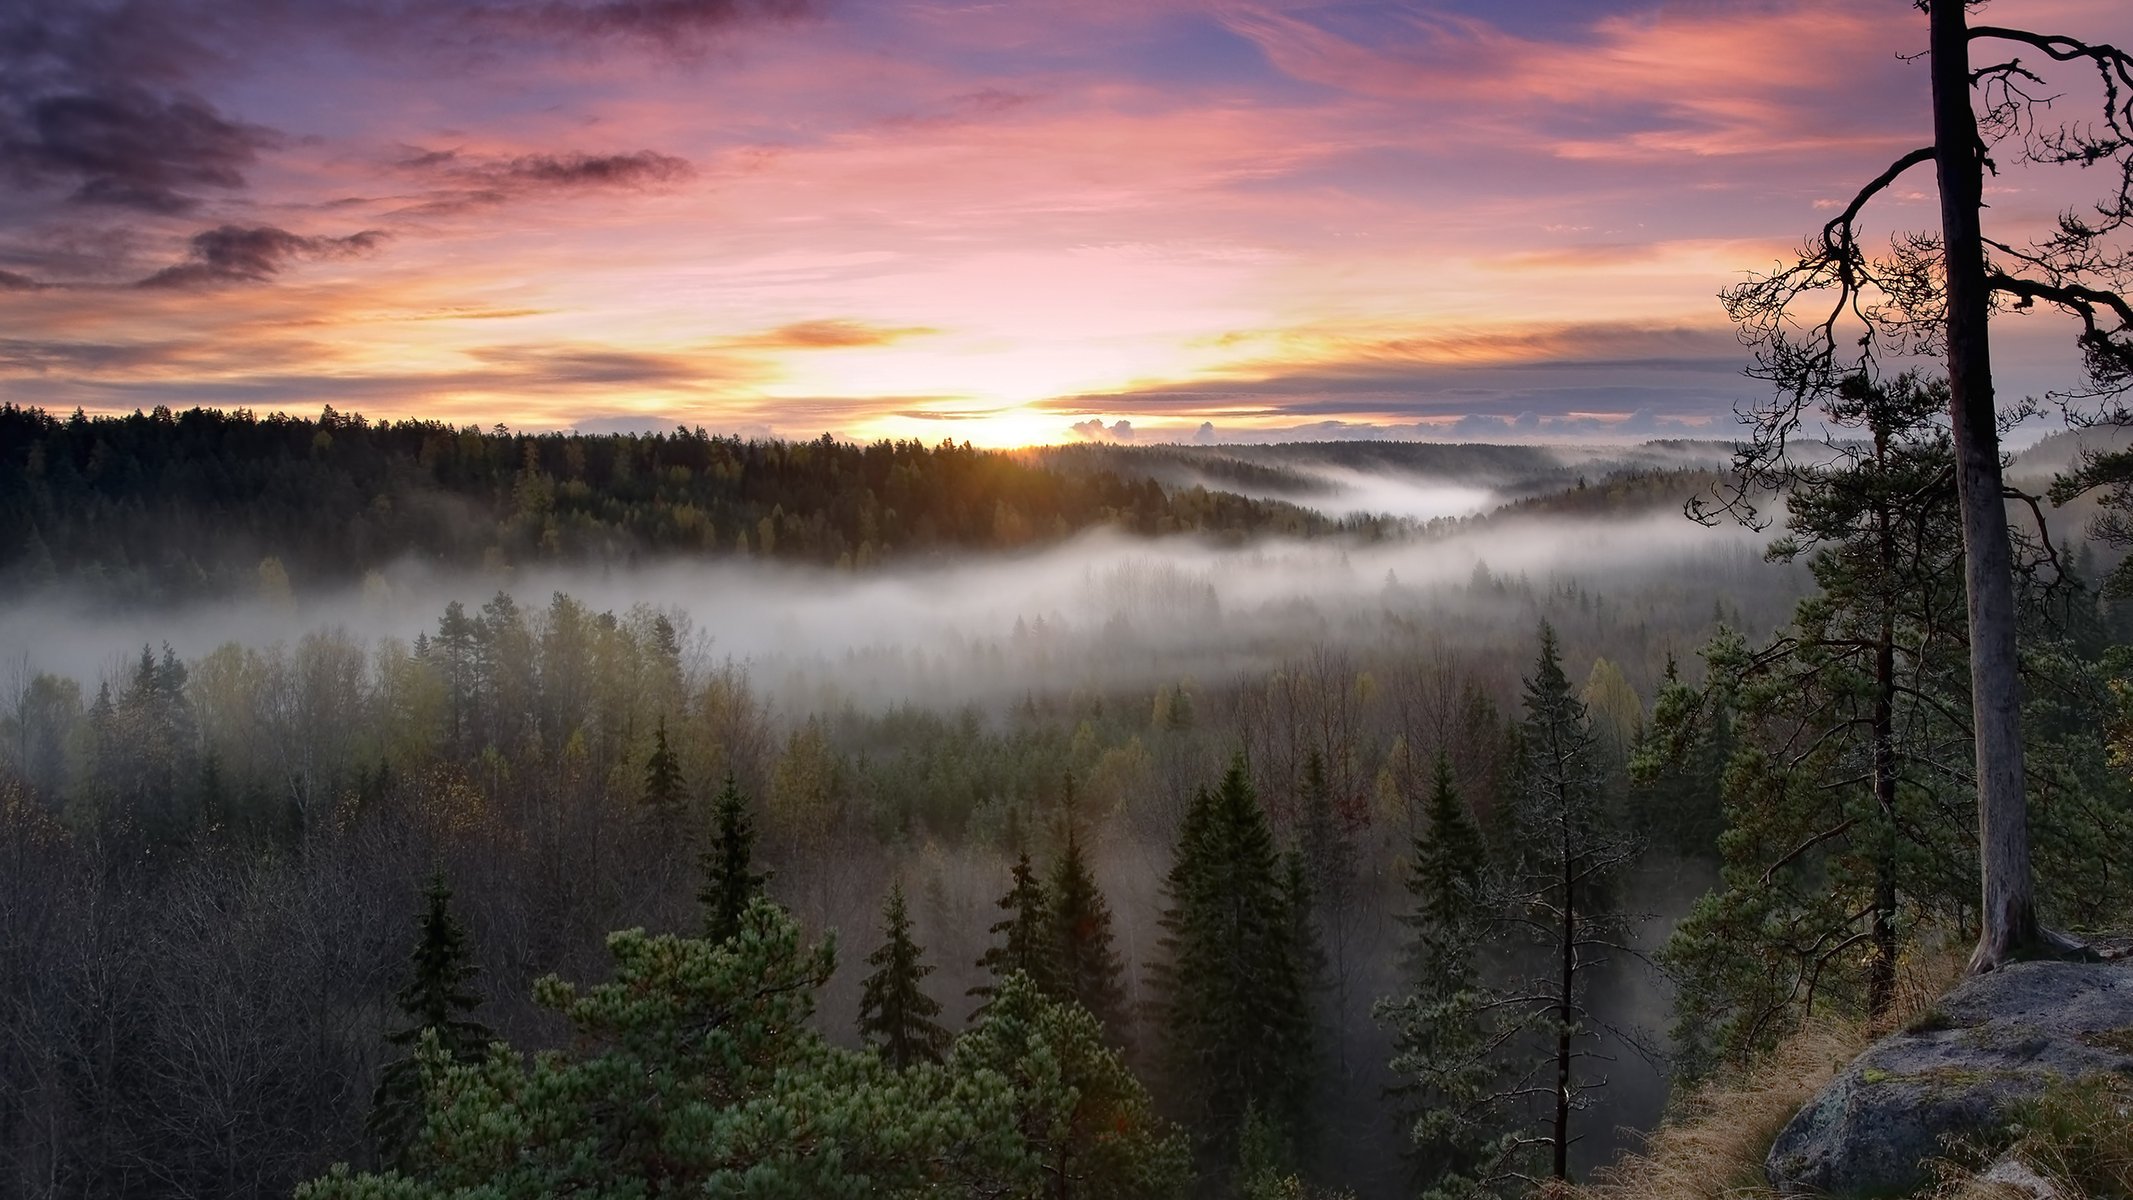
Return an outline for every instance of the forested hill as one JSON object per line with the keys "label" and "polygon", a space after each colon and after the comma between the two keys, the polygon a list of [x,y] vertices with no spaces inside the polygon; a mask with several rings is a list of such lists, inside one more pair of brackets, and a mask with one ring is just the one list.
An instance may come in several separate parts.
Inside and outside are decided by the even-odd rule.
{"label": "forested hill", "polygon": [[110,597],[152,602],[249,586],[265,557],[275,557],[298,588],[339,584],[404,556],[449,565],[517,564],[544,559],[619,563],[670,553],[750,554],[803,562],[857,566],[954,550],[1015,548],[1107,523],[1136,533],[1305,534],[1359,527],[1291,503],[1163,482],[1114,469],[1056,471],[1029,457],[954,444],[746,441],[682,429],[663,434],[516,433],[424,421],[374,422],[326,409],[317,419],[207,410],[66,419],[11,405],[0,407],[0,589],[20,590],[56,581],[85,582]]}

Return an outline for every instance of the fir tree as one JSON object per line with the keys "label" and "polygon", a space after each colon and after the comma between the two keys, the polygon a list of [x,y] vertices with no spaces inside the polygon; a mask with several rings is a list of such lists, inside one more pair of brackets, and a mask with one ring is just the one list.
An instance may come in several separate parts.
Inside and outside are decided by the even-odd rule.
{"label": "fir tree", "polygon": [[451,891],[440,870],[427,887],[415,948],[410,956],[408,981],[395,996],[407,1023],[386,1039],[403,1053],[383,1067],[367,1126],[385,1161],[403,1162],[424,1120],[423,1078],[417,1050],[430,1038],[450,1061],[465,1064],[481,1060],[492,1037],[488,1028],[468,1015],[483,1002],[471,984],[478,971],[470,957],[463,929],[450,912]]}
{"label": "fir tree", "polygon": [[1065,844],[1048,889],[1052,982],[1057,995],[1075,1001],[1097,1018],[1114,1043],[1123,1040],[1126,1031],[1122,982],[1123,965],[1114,947],[1112,914],[1092,874],[1073,823],[1069,819]]}
{"label": "fir tree", "polygon": [[934,969],[923,961],[923,951],[914,941],[901,883],[893,885],[883,912],[883,930],[886,940],[865,961],[876,970],[863,981],[859,1026],[862,1036],[880,1050],[885,1060],[900,1070],[922,1062],[938,1062],[951,1041],[950,1033],[935,1021],[942,1007],[922,990],[921,981]]}
{"label": "fir tree", "polygon": [[1154,965],[1165,1070],[1188,1127],[1196,1134],[1203,1166],[1217,1175],[1234,1169],[1247,1110],[1257,1107],[1292,1143],[1306,1126],[1312,1062],[1307,973],[1296,940],[1288,876],[1240,755],[1213,792],[1202,788],[1187,813],[1166,887],[1169,903],[1162,920],[1165,961]]}
{"label": "fir tree", "polygon": [[671,822],[679,817],[686,798],[685,786],[678,758],[669,747],[665,719],[662,715],[656,727],[654,748],[646,763],[642,797],[647,809],[664,821]]}
{"label": "fir tree", "polygon": [[1005,915],[988,929],[996,940],[975,963],[987,976],[987,981],[971,988],[967,994],[984,1000],[972,1016],[973,1021],[981,1019],[991,1006],[991,1000],[1007,977],[1017,972],[1024,973],[1043,994],[1053,994],[1053,950],[1051,938],[1051,905],[1044,885],[1036,876],[1028,852],[1020,853],[1012,870],[1010,888],[996,903]]}
{"label": "fir tree", "polygon": [[701,857],[705,881],[697,896],[704,910],[705,937],[717,943],[737,935],[750,902],[762,893],[770,873],[753,870],[753,848],[756,837],[745,799],[730,771],[715,804],[713,842]]}

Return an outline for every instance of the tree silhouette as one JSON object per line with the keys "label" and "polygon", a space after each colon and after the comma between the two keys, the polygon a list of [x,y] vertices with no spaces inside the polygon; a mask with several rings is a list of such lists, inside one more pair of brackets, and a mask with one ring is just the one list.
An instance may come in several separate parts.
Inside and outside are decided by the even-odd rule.
{"label": "tree silhouette", "polygon": [[469,1063],[481,1060],[491,1039],[489,1028],[467,1016],[484,998],[470,986],[477,971],[467,948],[464,931],[450,913],[451,891],[441,871],[428,884],[416,944],[409,961],[409,978],[395,998],[408,1023],[386,1039],[403,1054],[383,1067],[367,1126],[386,1161],[400,1162],[421,1128],[424,1112],[423,1079],[418,1051],[426,1037],[434,1038],[439,1050],[452,1062]]}
{"label": "tree silhouette", "polygon": [[[2076,951],[2074,942],[2038,926],[2034,905],[2015,637],[2014,561],[2007,523],[1988,329],[1994,307],[2023,312],[2041,303],[2076,319],[2086,382],[2056,397],[2072,418],[2076,401],[2096,402],[2123,419],[2121,399],[2133,385],[2133,306],[2124,297],[2133,266],[2133,56],[2113,46],[1998,26],[1970,26],[1964,0],[1916,0],[1929,19],[1932,141],[1903,155],[1867,184],[1803,248],[1796,261],[1727,290],[1721,298],[1756,356],[1750,373],[1776,385],[1776,399],[1751,414],[1753,434],[1740,453],[1738,483],[1719,507],[1754,523],[1758,494],[1789,484],[1798,464],[1788,456],[1788,441],[1851,377],[1874,376],[1885,357],[1931,356],[1945,359],[1964,544],[1982,879],[1982,933],[1970,969],[1983,972],[2018,956]],[[2115,183],[2091,212],[2068,211],[2048,235],[2024,243],[1987,235],[1982,225],[1983,177],[2003,151],[2025,165],[2107,166]],[[1909,171],[1930,162],[1938,171],[1941,229],[1898,237],[1885,255],[1868,252],[1859,235],[1861,212]],[[2101,121],[2048,121],[2046,82],[2019,57],[2025,48],[2057,62],[2088,64],[2102,82]],[[2016,56],[1972,69],[1971,43],[2015,47]]]}
{"label": "tree silhouette", "polygon": [[1001,985],[1014,973],[1024,973],[1041,992],[1052,995],[1053,951],[1050,936],[1050,902],[1043,882],[1037,878],[1027,850],[1019,855],[1011,873],[1011,886],[996,902],[1005,915],[989,927],[989,933],[1000,939],[986,949],[975,965],[987,973],[986,981],[970,988],[966,994],[982,1001],[971,1017],[974,1022],[986,1015]]}
{"label": "tree silhouette", "polygon": [[648,810],[663,820],[671,821],[678,816],[685,799],[685,785],[677,757],[669,747],[665,719],[661,717],[656,728],[654,750],[646,761],[642,802]]}
{"label": "tree silhouette", "polygon": [[951,1036],[935,1019],[941,1011],[940,1003],[924,993],[921,981],[934,969],[923,961],[923,951],[912,938],[911,925],[901,884],[894,885],[883,909],[883,930],[886,941],[865,960],[876,970],[863,981],[859,1026],[862,1034],[892,1066],[902,1069],[923,1062],[938,1062],[950,1044]]}
{"label": "tree silhouette", "polygon": [[752,854],[756,836],[746,802],[733,775],[729,772],[715,805],[713,841],[702,857],[705,881],[697,897],[703,906],[706,937],[713,941],[724,941],[738,934],[748,906],[762,892],[770,874],[754,870]]}

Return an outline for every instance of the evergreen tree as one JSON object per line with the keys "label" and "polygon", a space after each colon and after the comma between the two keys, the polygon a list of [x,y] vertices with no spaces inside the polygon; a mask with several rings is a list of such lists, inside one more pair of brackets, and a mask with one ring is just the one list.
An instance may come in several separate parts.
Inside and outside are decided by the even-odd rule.
{"label": "evergreen tree", "polygon": [[479,1062],[458,1066],[424,1055],[436,1083],[421,1152],[398,1173],[360,1176],[341,1167],[296,1191],[300,1200],[542,1200],[554,1196],[618,1197],[745,1196],[776,1200],[812,1200],[817,1197],[1037,1196],[1049,1188],[1036,1136],[1051,1135],[1043,1153],[1069,1144],[1089,1167],[1121,1167],[1120,1186],[1087,1192],[1099,1197],[1163,1196],[1159,1127],[1058,1138],[1074,1111],[1077,1085],[1089,1088],[1091,1114],[1131,1118],[1098,1096],[1130,1103],[1130,1093],[1041,1020],[1028,1037],[998,1039],[968,1071],[923,1064],[898,1071],[879,1056],[832,1047],[811,1025],[815,993],[834,965],[829,945],[804,945],[796,921],[761,898],[744,915],[741,935],[722,942],[629,930],[611,935],[612,978],[582,989],[551,975],[536,983],[534,999],[570,1026],[567,1049],[525,1056],[499,1043]]}
{"label": "evergreen tree", "polygon": [[982,1021],[958,1041],[948,1064],[958,1074],[984,1070],[1010,1080],[1015,1089],[1014,1122],[1043,1173],[1043,1187],[1028,1194],[1071,1200],[1134,1200],[1181,1195],[1190,1176],[1190,1154],[1185,1138],[1175,1126],[1157,1116],[1146,1092],[1106,1040],[1099,1021],[1073,1001],[1046,996],[1026,974],[1010,970],[1001,980]]}
{"label": "evergreen tree", "polygon": [[977,961],[977,966],[988,974],[988,981],[971,988],[967,994],[984,1000],[971,1018],[976,1021],[986,1014],[1001,984],[1010,976],[1020,971],[1044,994],[1053,994],[1054,957],[1052,941],[1051,907],[1045,887],[1036,876],[1028,852],[1020,853],[1012,870],[1010,888],[996,903],[1006,915],[991,925],[989,931],[997,939]]}
{"label": "evergreen tree", "polygon": [[1501,915],[1512,928],[1522,929],[1547,952],[1550,973],[1517,990],[1529,999],[1503,1008],[1523,1028],[1553,1034],[1552,1046],[1519,1075],[1514,1091],[1539,1081],[1552,1095],[1552,1111],[1541,1115],[1554,1178],[1567,1179],[1572,1113],[1590,1105],[1590,1094],[1606,1081],[1581,1074],[1577,1064],[1591,1055],[1582,1046],[1601,1034],[1585,1002],[1591,972],[1607,963],[1607,951],[1616,943],[1624,922],[1601,906],[1606,887],[1639,850],[1634,839],[1614,827],[1587,710],[1564,674],[1555,630],[1543,623],[1537,668],[1524,687],[1522,788],[1517,802],[1517,846]]}
{"label": "evergreen tree", "polygon": [[865,961],[876,970],[863,981],[859,1025],[862,1036],[880,1050],[887,1063],[901,1070],[918,1063],[937,1063],[951,1040],[950,1033],[935,1021],[941,1010],[940,1004],[922,991],[921,981],[934,969],[923,961],[923,951],[914,941],[901,883],[893,885],[882,915],[885,940]]}
{"label": "evergreen tree", "polygon": [[1303,873],[1299,882],[1309,901],[1302,913],[1306,918],[1314,985],[1325,993],[1327,1014],[1335,1024],[1333,1044],[1343,1047],[1347,1044],[1348,989],[1351,976],[1351,946],[1359,913],[1357,850],[1346,821],[1339,812],[1326,773],[1324,756],[1315,748],[1307,755],[1301,787],[1297,855]]}
{"label": "evergreen tree", "polygon": [[678,758],[669,747],[665,719],[662,715],[656,727],[654,749],[646,762],[642,798],[646,808],[663,821],[670,823],[678,819],[686,800],[686,790]]}
{"label": "evergreen tree", "polygon": [[1048,889],[1052,982],[1057,994],[1081,1005],[1096,1017],[1114,1043],[1122,1041],[1127,1033],[1122,979],[1123,965],[1114,947],[1113,917],[1087,862],[1074,822],[1069,819],[1064,847]]}
{"label": "evergreen tree", "polygon": [[1412,842],[1413,861],[1405,884],[1413,907],[1402,917],[1414,936],[1407,993],[1380,1001],[1374,1011],[1392,1036],[1395,1053],[1390,1066],[1400,1082],[1392,1089],[1406,1121],[1408,1146],[1427,1200],[1479,1200],[1518,1192],[1516,1152],[1523,1147],[1510,1094],[1500,1085],[1506,1074],[1499,1036],[1514,1028],[1495,1018],[1502,997],[1478,985],[1475,952],[1490,923],[1484,892],[1485,845],[1455,785],[1449,757],[1439,752],[1425,812],[1426,827]]}
{"label": "evergreen tree", "polygon": [[1164,961],[1153,965],[1164,1068],[1184,1121],[1196,1136],[1203,1169],[1216,1177],[1234,1170],[1247,1111],[1257,1108],[1293,1145],[1307,1127],[1312,1065],[1308,971],[1298,944],[1287,872],[1241,755],[1233,761],[1217,790],[1200,790],[1183,822],[1172,868],[1166,878],[1168,905],[1162,919]]}
{"label": "evergreen tree", "polygon": [[1412,906],[1403,919],[1414,937],[1413,955],[1414,977],[1422,981],[1440,981],[1448,994],[1473,982],[1472,953],[1483,929],[1481,886],[1488,848],[1455,782],[1449,756],[1440,749],[1434,760],[1432,787],[1425,805],[1423,833],[1411,841],[1412,863],[1404,884]]}
{"label": "evergreen tree", "polygon": [[1638,833],[1656,844],[1683,856],[1708,857],[1715,854],[1724,826],[1721,790],[1725,769],[1734,747],[1732,709],[1722,694],[1713,694],[1707,703],[1705,692],[1682,681],[1676,659],[1670,653],[1654,705],[1652,723],[1641,731],[1632,749],[1628,771],[1634,790],[1631,811]]}
{"label": "evergreen tree", "polygon": [[748,906],[762,892],[770,874],[753,870],[753,848],[756,836],[746,803],[734,776],[729,772],[715,804],[713,842],[701,857],[705,881],[697,896],[703,908],[705,936],[716,943],[737,935]]}
{"label": "evergreen tree", "polygon": [[419,1052],[429,1042],[446,1061],[464,1064],[481,1060],[492,1037],[488,1028],[468,1015],[482,1003],[482,996],[471,987],[478,968],[472,963],[464,931],[450,912],[451,892],[441,871],[428,884],[415,947],[410,956],[409,979],[395,996],[407,1024],[386,1038],[403,1053],[382,1068],[367,1126],[385,1161],[403,1161],[422,1126],[424,1108],[423,1075]]}
{"label": "evergreen tree", "polygon": [[1763,1051],[1813,1004],[1875,1014],[1892,1002],[1897,961],[1921,920],[1960,925],[1975,903],[1974,793],[1967,782],[1970,754],[1969,681],[1951,445],[1940,421],[1947,391],[1907,376],[1883,387],[1858,378],[1846,385],[1832,418],[1863,431],[1869,440],[1841,447],[1827,466],[1802,473],[1788,499],[1788,533],[1768,550],[1773,559],[1806,557],[1820,592],[1797,605],[1792,626],[1761,648],[1725,632],[1705,650],[1710,680],[1702,697],[1686,697],[1657,714],[1662,764],[1680,762],[1700,742],[1735,741],[1723,786],[1722,884],[1678,927],[1663,956],[1680,981],[1676,1033],[1689,1074]]}

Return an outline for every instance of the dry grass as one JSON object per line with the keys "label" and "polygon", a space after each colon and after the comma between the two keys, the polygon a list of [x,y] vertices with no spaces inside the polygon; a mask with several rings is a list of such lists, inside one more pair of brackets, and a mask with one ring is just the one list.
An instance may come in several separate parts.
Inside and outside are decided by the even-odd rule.
{"label": "dry grass", "polygon": [[1627,1154],[1597,1175],[1594,1182],[1568,1192],[1579,1200],[1746,1200],[1774,1195],[1764,1184],[1763,1163],[1769,1146],[1793,1114],[1869,1043],[1865,1030],[1857,1023],[1823,1022],[1797,1031],[1751,1068],[1707,1084],[1682,1104],[1679,1111],[1650,1135],[1641,1153]]}
{"label": "dry grass", "polygon": [[[2133,1195],[2133,1081],[2115,1076],[2093,1076],[2060,1084],[2023,1110],[2013,1141],[2003,1151],[2046,1180],[2063,1200],[2125,1200]],[[1935,1196],[1949,1200],[2028,1200],[2034,1193],[1976,1179],[1977,1171],[1949,1164]],[[1971,1166],[1991,1154],[1973,1154]]]}
{"label": "dry grass", "polygon": [[1896,1000],[1889,1014],[1872,1024],[1837,1020],[1817,1021],[1793,1033],[1757,1063],[1704,1085],[1680,1104],[1676,1113],[1649,1135],[1642,1153],[1626,1154],[1584,1186],[1554,1191],[1565,1200],[1765,1200],[1776,1195],[1766,1185],[1762,1166],[1771,1143],[1795,1113],[1878,1036],[1921,1020],[1961,975],[1964,955],[1954,950],[1937,950],[1908,962],[1900,975]]}

